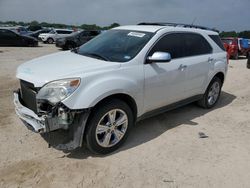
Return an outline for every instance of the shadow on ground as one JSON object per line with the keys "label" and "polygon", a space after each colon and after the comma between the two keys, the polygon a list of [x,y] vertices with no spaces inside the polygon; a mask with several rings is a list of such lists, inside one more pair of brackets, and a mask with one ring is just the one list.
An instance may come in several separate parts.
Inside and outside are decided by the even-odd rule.
{"label": "shadow on ground", "polygon": [[[203,109],[199,107],[193,103],[171,111],[143,120],[137,123],[133,129],[132,129],[130,134],[128,138],[122,147],[116,151],[109,155],[125,150],[132,148],[147,142],[154,139],[170,129],[174,128],[183,124],[186,124],[192,126],[196,126],[199,124],[195,122],[194,123],[193,119],[202,116],[211,111],[229,105],[237,97],[233,95],[226,92],[222,92],[221,97],[216,106],[212,109]],[[69,153],[66,153],[66,157],[73,158],[82,159],[86,158],[90,156],[95,157],[104,157],[106,156],[96,155],[92,153],[85,148],[80,148]]]}

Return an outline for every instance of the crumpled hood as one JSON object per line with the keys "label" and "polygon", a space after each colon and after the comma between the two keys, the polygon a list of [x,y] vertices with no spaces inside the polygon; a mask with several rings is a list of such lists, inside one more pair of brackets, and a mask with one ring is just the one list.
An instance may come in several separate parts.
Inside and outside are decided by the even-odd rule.
{"label": "crumpled hood", "polygon": [[89,73],[100,70],[106,70],[115,69],[120,67],[120,63],[112,62],[105,61],[84,56],[68,51],[64,52],[60,52],[38,58],[34,59],[23,64],[18,67],[16,77],[25,81],[33,83],[37,87],[42,87],[46,83],[55,80],[69,78],[73,78],[78,77],[83,78],[85,73]]}

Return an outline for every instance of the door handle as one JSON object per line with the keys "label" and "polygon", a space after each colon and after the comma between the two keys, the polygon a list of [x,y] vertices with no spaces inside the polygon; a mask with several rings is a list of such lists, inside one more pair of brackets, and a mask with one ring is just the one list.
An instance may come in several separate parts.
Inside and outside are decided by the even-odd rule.
{"label": "door handle", "polygon": [[181,64],[178,69],[178,70],[183,71],[187,68],[187,65],[185,65]]}
{"label": "door handle", "polygon": [[213,62],[214,60],[214,58],[209,57],[208,60],[208,62]]}

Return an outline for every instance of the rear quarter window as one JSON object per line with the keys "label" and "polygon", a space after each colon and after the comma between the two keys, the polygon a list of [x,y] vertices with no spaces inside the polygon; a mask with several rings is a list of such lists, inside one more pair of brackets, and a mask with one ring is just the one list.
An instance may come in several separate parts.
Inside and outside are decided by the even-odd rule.
{"label": "rear quarter window", "polygon": [[224,46],[219,36],[217,35],[209,35],[209,37],[221,48],[224,52],[225,50]]}
{"label": "rear quarter window", "polygon": [[191,33],[185,33],[184,35],[183,33],[185,50],[185,55],[186,57],[190,56],[203,55],[212,53],[212,48],[208,42],[204,37],[199,34]]}

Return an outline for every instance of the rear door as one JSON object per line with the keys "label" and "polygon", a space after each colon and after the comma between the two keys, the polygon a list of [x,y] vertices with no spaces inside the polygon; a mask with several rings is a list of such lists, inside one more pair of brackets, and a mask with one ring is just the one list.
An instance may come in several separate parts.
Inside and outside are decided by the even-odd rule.
{"label": "rear door", "polygon": [[202,91],[207,80],[209,69],[209,63],[214,60],[212,56],[212,48],[208,42],[202,35],[195,33],[183,33],[183,44],[185,51],[185,57],[186,62],[185,63],[187,67],[186,70],[186,81],[185,90],[184,92],[186,93],[187,97],[191,97],[202,93]]}

